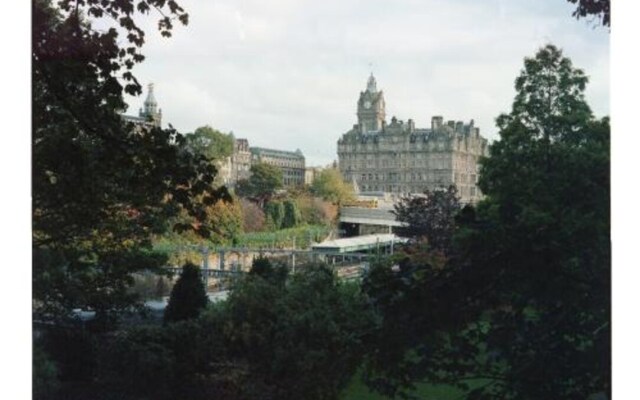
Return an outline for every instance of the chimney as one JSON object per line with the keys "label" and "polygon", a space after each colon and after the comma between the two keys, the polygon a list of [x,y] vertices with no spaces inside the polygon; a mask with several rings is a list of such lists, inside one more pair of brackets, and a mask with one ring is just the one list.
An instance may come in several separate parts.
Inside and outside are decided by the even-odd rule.
{"label": "chimney", "polygon": [[456,132],[461,133],[463,133],[464,129],[464,123],[461,121],[457,121],[455,127]]}
{"label": "chimney", "polygon": [[431,124],[431,128],[432,130],[436,130],[439,129],[442,125],[443,121],[443,117],[441,116],[433,116],[432,119]]}

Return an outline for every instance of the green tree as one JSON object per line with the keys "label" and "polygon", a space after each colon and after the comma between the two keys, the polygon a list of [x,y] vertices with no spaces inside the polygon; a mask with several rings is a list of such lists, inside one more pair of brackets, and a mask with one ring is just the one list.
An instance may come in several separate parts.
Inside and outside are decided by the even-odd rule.
{"label": "green tree", "polygon": [[452,240],[455,227],[455,216],[461,209],[456,187],[452,185],[445,190],[424,191],[424,195],[403,197],[394,206],[394,212],[397,220],[406,224],[398,229],[399,235],[418,241],[426,240],[432,250],[447,254],[451,253]]}
{"label": "green tree", "polygon": [[214,326],[225,326],[224,338],[231,360],[245,360],[249,366],[248,374],[242,384],[244,399],[337,399],[360,364],[364,350],[365,339],[373,324],[373,316],[357,284],[341,282],[327,266],[307,265],[297,273],[289,276],[285,285],[268,273],[250,274],[235,287],[222,311],[208,323]]}
{"label": "green tree", "polygon": [[259,163],[251,166],[250,170],[251,174],[248,180],[238,182],[236,190],[239,196],[251,198],[255,201],[262,207],[268,202],[278,189],[283,188],[283,182],[282,171],[278,167],[264,163]]}
{"label": "green tree", "polygon": [[212,160],[221,160],[232,155],[233,151],[234,141],[232,134],[225,134],[207,125],[196,129],[193,133],[185,135],[188,148],[198,154],[201,154]]}
{"label": "green tree", "polygon": [[487,197],[476,209],[466,208],[458,218],[459,228],[455,233],[453,254],[443,268],[432,263],[404,262],[396,273],[383,268],[368,283],[369,292],[386,318],[377,347],[388,346],[372,358],[368,368],[370,384],[391,394],[419,380],[463,385],[470,378],[483,378],[486,383],[470,392],[467,398],[480,399],[498,398],[511,399],[556,398],[583,399],[600,392],[610,398],[610,315],[609,120],[594,120],[584,99],[585,77],[555,46],[547,45],[525,61],[525,67],[516,81],[516,96],[511,113],[499,116],[500,139],[490,147],[490,157],[483,160],[479,185]]}
{"label": "green tree", "polygon": [[292,228],[300,224],[301,220],[300,210],[298,208],[296,203],[290,199],[286,199],[283,204],[284,210],[284,214],[282,222],[282,228]]}
{"label": "green tree", "polygon": [[208,299],[204,285],[201,278],[199,266],[191,264],[186,264],[183,269],[179,278],[171,291],[169,302],[164,313],[164,323],[173,322],[196,318],[208,303]]}
{"label": "green tree", "polygon": [[314,180],[311,189],[315,195],[332,202],[336,204],[343,204],[356,198],[352,186],[344,182],[344,181],[338,169],[332,168],[323,170]]}
{"label": "green tree", "polygon": [[[202,203],[211,203],[226,196],[226,191],[211,188],[216,172],[203,157],[193,155],[186,151],[184,141],[175,130],[155,128],[140,131],[122,121],[120,111],[126,109],[122,93],[140,94],[140,87],[130,71],[134,64],[143,60],[140,49],[144,42],[144,32],[133,22],[133,16],[157,7],[166,17],[160,18],[159,29],[164,36],[170,35],[174,16],[186,24],[187,16],[176,3],[157,0],[145,1],[58,1],[54,7],[48,0],[33,1],[32,50],[33,114],[32,155],[33,266],[34,310],[37,318],[65,318],[75,307],[91,308],[97,311],[97,319],[108,325],[120,311],[129,310],[136,300],[127,289],[133,282],[131,272],[156,268],[164,262],[164,256],[151,252],[151,235],[170,229],[166,221],[183,211],[194,216],[202,212]],[[126,41],[121,41],[115,28],[96,30],[92,28],[92,18],[111,15],[126,32]],[[208,227],[202,226],[198,232],[206,236]]]}
{"label": "green tree", "polygon": [[265,213],[267,216],[267,221],[274,231],[283,228],[283,224],[285,215],[285,209],[284,204],[280,201],[272,201],[274,200],[268,202],[265,206]]}
{"label": "green tree", "polygon": [[249,272],[249,275],[255,275],[272,282],[277,283],[283,283],[286,281],[288,274],[288,270],[286,266],[278,265],[273,265],[269,259],[265,257],[258,257],[253,261],[251,269]]}

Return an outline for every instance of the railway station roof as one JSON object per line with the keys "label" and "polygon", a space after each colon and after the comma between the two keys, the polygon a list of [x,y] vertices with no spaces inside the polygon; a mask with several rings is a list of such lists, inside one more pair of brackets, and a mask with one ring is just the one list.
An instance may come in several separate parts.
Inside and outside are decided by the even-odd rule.
{"label": "railway station roof", "polygon": [[391,245],[395,243],[405,243],[407,239],[399,237],[394,234],[372,234],[374,235],[369,235],[346,238],[331,240],[320,243],[312,246],[312,250],[330,253],[345,253],[370,250],[374,249],[377,247]]}

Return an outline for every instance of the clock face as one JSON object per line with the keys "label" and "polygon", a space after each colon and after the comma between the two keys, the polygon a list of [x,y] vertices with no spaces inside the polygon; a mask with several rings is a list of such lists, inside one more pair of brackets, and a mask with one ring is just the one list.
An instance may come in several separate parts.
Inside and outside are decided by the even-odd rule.
{"label": "clock face", "polygon": [[367,110],[368,109],[371,107],[371,102],[369,101],[365,101],[364,106]]}

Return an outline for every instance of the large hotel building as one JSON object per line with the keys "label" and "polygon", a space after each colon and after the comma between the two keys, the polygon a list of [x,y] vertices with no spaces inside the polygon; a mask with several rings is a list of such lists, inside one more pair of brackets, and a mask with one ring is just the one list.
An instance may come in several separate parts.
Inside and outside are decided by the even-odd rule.
{"label": "large hotel building", "polygon": [[368,80],[366,90],[360,93],[357,105],[358,122],[338,140],[338,150],[339,168],[345,180],[354,183],[361,192],[383,192],[395,194],[421,193],[426,189],[433,190],[455,184],[463,203],[474,203],[483,196],[477,186],[479,159],[488,155],[488,142],[480,134],[473,120],[466,124],[460,121],[444,121],[440,115],[432,117],[430,128],[416,128],[413,120],[409,119],[406,123],[393,117],[390,123],[386,122],[384,94],[377,89],[375,78],[371,75]]}

